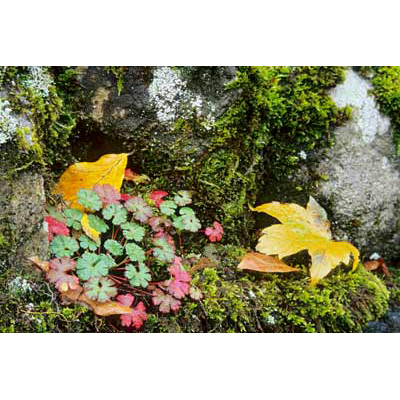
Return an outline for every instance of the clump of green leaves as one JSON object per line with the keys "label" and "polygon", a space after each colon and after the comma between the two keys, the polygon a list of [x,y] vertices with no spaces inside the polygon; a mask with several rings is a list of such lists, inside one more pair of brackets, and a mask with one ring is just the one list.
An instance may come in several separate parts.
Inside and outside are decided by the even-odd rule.
{"label": "clump of green leaves", "polygon": [[198,301],[202,296],[201,292],[191,284],[191,277],[187,270],[191,262],[184,258],[182,243],[184,235],[199,232],[201,224],[192,208],[187,206],[192,203],[191,192],[182,190],[171,195],[163,191],[156,191],[144,196],[120,195],[111,185],[96,185],[93,190],[82,189],[77,192],[78,203],[84,207],[83,211],[76,209],[66,209],[58,211],[52,210],[53,217],[48,217],[50,248],[53,257],[50,262],[50,270],[46,277],[61,291],[74,290],[82,290],[88,299],[100,303],[113,301],[123,306],[132,306],[132,313],[121,315],[121,325],[138,329],[147,318],[145,302],[141,301],[147,296],[151,298],[155,310],[165,313],[178,310],[187,295]]}

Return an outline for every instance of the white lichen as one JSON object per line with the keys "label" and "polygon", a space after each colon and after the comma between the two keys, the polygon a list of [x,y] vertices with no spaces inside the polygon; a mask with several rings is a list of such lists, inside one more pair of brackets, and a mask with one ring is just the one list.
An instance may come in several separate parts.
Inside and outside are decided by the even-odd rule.
{"label": "white lichen", "polygon": [[[193,92],[187,88],[187,83],[172,67],[159,67],[154,71],[153,80],[149,87],[149,93],[150,101],[155,108],[158,120],[164,123],[169,123],[174,121],[180,117],[203,116],[205,119],[205,128],[210,129],[215,120],[214,114],[216,107],[212,102]],[[209,110],[205,115],[204,110]]]}
{"label": "white lichen", "polygon": [[48,97],[49,93],[49,87],[54,83],[52,78],[44,67],[36,66],[28,66],[29,77],[21,82],[27,88],[31,88],[35,91],[42,97]]}
{"label": "white lichen", "polygon": [[380,113],[374,98],[368,93],[372,89],[372,85],[367,80],[362,78],[354,70],[348,70],[346,73],[345,81],[331,90],[330,94],[332,98],[339,107],[352,106],[353,110],[357,117],[357,124],[365,143],[369,144],[375,139],[376,135],[382,135],[390,128],[390,122],[389,118]]}
{"label": "white lichen", "polygon": [[0,145],[7,142],[15,137],[18,129],[29,128],[30,130],[31,126],[29,121],[23,118],[18,117],[11,112],[10,103],[6,100],[0,98]]}
{"label": "white lichen", "polygon": [[307,155],[302,149],[298,154],[301,159],[305,160],[307,159]]}
{"label": "white lichen", "polygon": [[33,290],[31,284],[25,279],[21,277],[16,277],[16,278],[9,282],[9,284],[8,284],[10,292],[14,293],[18,293],[22,292],[23,293],[30,292]]}

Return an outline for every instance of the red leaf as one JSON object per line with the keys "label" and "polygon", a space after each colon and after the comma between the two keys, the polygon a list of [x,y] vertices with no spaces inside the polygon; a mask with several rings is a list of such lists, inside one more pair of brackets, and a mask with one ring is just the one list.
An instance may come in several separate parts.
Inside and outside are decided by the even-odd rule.
{"label": "red leaf", "polygon": [[180,266],[176,264],[174,259],[174,264],[168,269],[171,274],[175,279],[169,281],[168,286],[168,292],[178,299],[184,298],[189,292],[190,287],[188,283],[191,281],[191,276]]}
{"label": "red leaf", "polygon": [[132,305],[134,300],[134,296],[128,293],[129,294],[123,295],[118,295],[116,298],[116,299],[120,304],[124,306],[128,306],[128,307]]}
{"label": "red leaf", "polygon": [[[184,270],[181,266],[176,263],[175,264],[175,260],[174,260],[174,264],[169,267],[168,270],[175,279],[185,282],[189,282],[191,281],[191,277],[186,270]],[[180,257],[175,257],[178,258]]]}
{"label": "red leaf", "polygon": [[156,288],[153,292],[153,296],[152,300],[154,305],[159,305],[159,308],[160,312],[165,313],[169,313],[172,309],[172,311],[176,311],[180,308],[181,302],[170,295],[165,293],[161,290]]}
{"label": "red leaf", "polygon": [[168,292],[178,299],[181,299],[185,297],[189,292],[190,287],[188,283],[175,279],[168,284]]}
{"label": "red leaf", "polygon": [[162,198],[168,195],[168,192],[160,190],[155,190],[150,193],[150,199],[155,203],[156,207],[160,207],[160,204],[164,201]]}
{"label": "red leaf", "polygon": [[138,329],[142,326],[144,321],[147,319],[147,315],[145,307],[143,303],[141,302],[140,301],[130,314],[122,314],[120,317],[122,326],[128,326],[126,327],[132,326]]}
{"label": "red leaf", "polygon": [[121,200],[123,201],[127,201],[132,198],[135,197],[128,194],[121,194],[120,197],[121,195]]}
{"label": "red leaf", "polygon": [[107,184],[101,185],[97,184],[93,186],[93,190],[99,195],[103,203],[103,207],[109,204],[119,204],[119,199],[120,201],[121,197],[120,193],[116,190],[114,186]]}
{"label": "red leaf", "polygon": [[50,268],[46,275],[47,279],[54,284],[59,291],[63,292],[76,289],[79,287],[79,279],[73,275],[67,274],[68,271],[75,269],[77,262],[67,257],[60,258],[52,259],[49,264]]}
{"label": "red leaf", "polygon": [[63,223],[50,216],[45,216],[45,221],[48,225],[48,238],[50,242],[53,238],[53,235],[56,234],[68,236],[70,233],[69,228]]}
{"label": "red leaf", "polygon": [[212,242],[221,241],[224,230],[221,224],[214,220],[213,227],[207,227],[205,230],[205,235],[208,236],[209,240]]}

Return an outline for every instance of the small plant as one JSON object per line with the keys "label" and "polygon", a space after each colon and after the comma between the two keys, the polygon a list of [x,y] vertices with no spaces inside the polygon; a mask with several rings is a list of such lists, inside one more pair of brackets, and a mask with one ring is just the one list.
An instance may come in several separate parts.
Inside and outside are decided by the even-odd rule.
{"label": "small plant", "polygon": [[[53,208],[45,219],[47,223],[52,257],[46,277],[62,293],[72,290],[80,289],[89,300],[100,303],[114,301],[123,306],[132,307],[132,312],[121,314],[121,322],[123,326],[139,329],[148,316],[145,304],[153,303],[163,314],[179,310],[183,300],[188,296],[198,301],[202,296],[198,288],[191,286],[191,277],[186,269],[190,264],[184,260],[183,235],[187,232],[195,233],[200,231],[201,225],[192,208],[187,206],[192,203],[191,192],[183,190],[171,195],[164,191],[155,191],[143,196],[121,195],[111,184],[94,185],[93,189],[80,189],[75,196],[81,209],[69,208],[57,211]],[[218,229],[210,240],[220,240],[223,231],[221,226],[213,224]]]}

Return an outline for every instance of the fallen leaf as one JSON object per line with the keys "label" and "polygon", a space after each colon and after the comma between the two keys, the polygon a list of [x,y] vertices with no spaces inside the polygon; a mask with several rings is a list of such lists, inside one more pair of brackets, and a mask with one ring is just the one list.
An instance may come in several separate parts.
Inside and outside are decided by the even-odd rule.
{"label": "fallen leaf", "polygon": [[294,254],[302,250],[308,250],[312,260],[310,273],[311,277],[311,285],[315,285],[318,281],[324,277],[341,262],[348,264],[350,261],[350,253],[354,255],[353,269],[356,268],[359,262],[359,252],[353,245],[347,242],[336,242],[331,239],[330,225],[325,211],[311,196],[306,209],[296,204],[285,204],[277,202],[267,203],[252,209],[253,211],[264,212],[278,219],[283,224],[276,224],[266,228],[262,231],[263,235],[259,240],[256,250],[268,255],[278,255],[279,258],[283,258],[289,255]]}
{"label": "fallen leaf", "polygon": [[368,261],[363,263],[365,269],[370,271],[375,270],[379,270],[387,276],[390,276],[391,274],[383,258],[378,258],[380,259]]}
{"label": "fallen leaf", "polygon": [[198,260],[198,261],[189,271],[190,275],[191,274],[197,270],[198,270],[209,267],[215,267],[217,266],[217,262],[210,259],[210,258],[203,257]]}
{"label": "fallen leaf", "polygon": [[101,242],[100,241],[100,233],[96,230],[90,226],[88,216],[85,212],[81,220],[81,222],[82,228],[86,235],[90,238],[97,243]]}
{"label": "fallen leaf", "polygon": [[77,202],[77,192],[81,189],[91,189],[97,184],[99,185],[108,184],[112,186],[119,192],[123,181],[125,168],[127,163],[127,157],[130,153],[122,153],[120,154],[108,154],[101,157],[95,162],[82,162],[71,165],[62,175],[58,183],[52,192],[55,194],[61,194],[69,207],[78,209],[83,211],[84,207]]}
{"label": "fallen leaf", "polygon": [[290,272],[299,271],[299,269],[288,265],[282,261],[275,257],[269,256],[261,253],[255,252],[248,252],[243,258],[238,266],[239,269],[245,269],[258,271],[263,272]]}
{"label": "fallen leaf", "polygon": [[90,299],[85,295],[83,287],[79,286],[77,289],[71,290],[66,291],[61,293],[60,296],[63,301],[76,302],[80,303],[84,305],[90,309],[96,314],[100,316],[108,316],[118,314],[126,314],[130,313],[134,310],[130,307],[122,305],[119,302],[113,301],[100,302]]}
{"label": "fallen leaf", "polygon": [[144,183],[151,179],[146,175],[141,175],[135,172],[128,168],[127,170],[126,168],[124,175],[124,179],[127,181],[132,181],[137,184],[142,183]]}
{"label": "fallen leaf", "polygon": [[40,260],[37,256],[33,256],[28,258],[31,262],[40,268],[40,270],[47,273],[49,271],[50,267],[49,261],[44,261]]}

